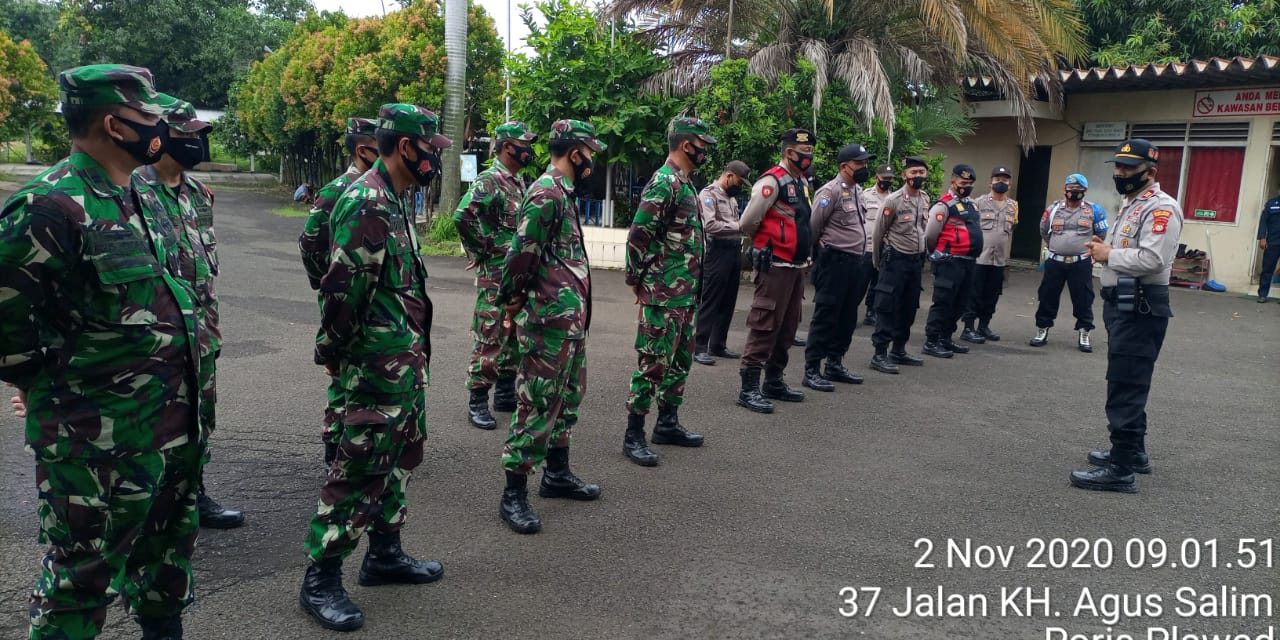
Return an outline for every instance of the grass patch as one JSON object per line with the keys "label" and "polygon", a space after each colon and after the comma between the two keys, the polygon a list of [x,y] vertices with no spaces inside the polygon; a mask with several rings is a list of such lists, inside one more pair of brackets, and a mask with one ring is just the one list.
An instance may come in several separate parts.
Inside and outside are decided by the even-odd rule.
{"label": "grass patch", "polygon": [[424,240],[421,245],[421,255],[430,256],[461,257],[465,255],[458,241],[446,241]]}
{"label": "grass patch", "polygon": [[289,218],[304,218],[308,216],[310,208],[303,208],[293,204],[283,206],[272,208],[271,212],[277,216]]}

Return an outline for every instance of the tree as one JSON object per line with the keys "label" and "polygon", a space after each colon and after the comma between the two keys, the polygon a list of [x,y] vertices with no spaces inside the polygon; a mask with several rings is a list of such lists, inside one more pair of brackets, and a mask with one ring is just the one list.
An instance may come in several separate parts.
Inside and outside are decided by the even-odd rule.
{"label": "tree", "polygon": [[29,40],[51,71],[56,72],[80,64],[81,40],[85,30],[73,11],[61,8],[59,3],[36,0],[0,0],[0,29],[10,33],[16,41]]}
{"label": "tree", "polygon": [[1104,66],[1171,62],[1234,56],[1280,55],[1280,0],[1123,0],[1079,0],[1095,62]]}
{"label": "tree", "polygon": [[36,129],[53,124],[56,120],[54,108],[58,100],[57,88],[45,64],[29,41],[14,42],[6,32],[0,31],[0,140],[9,140],[25,136],[28,143],[28,161],[33,160],[31,135]]}
{"label": "tree", "polygon": [[465,134],[464,111],[467,57],[467,0],[445,0],[445,28],[444,39],[447,57],[446,74],[446,91],[444,121],[445,134],[458,143],[443,152],[441,203],[441,210],[452,211],[460,198],[460,156]]}

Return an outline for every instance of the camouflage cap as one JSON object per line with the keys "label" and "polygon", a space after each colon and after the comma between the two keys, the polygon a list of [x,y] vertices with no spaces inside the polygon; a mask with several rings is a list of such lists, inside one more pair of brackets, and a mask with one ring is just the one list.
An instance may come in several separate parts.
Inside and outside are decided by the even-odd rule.
{"label": "camouflage cap", "polygon": [[207,122],[198,119],[196,110],[192,104],[186,101],[174,98],[162,93],[157,95],[177,101],[173,111],[165,116],[167,122],[170,128],[185,133],[199,133],[206,130],[212,129],[212,125]]}
{"label": "camouflage cap", "polygon": [[401,103],[383,104],[379,111],[377,125],[380,130],[386,130],[404,134],[419,136],[438,149],[445,149],[452,146],[452,140],[439,133],[441,119],[434,113],[417,105]]}
{"label": "camouflage cap", "polygon": [[154,87],[151,72],[146,68],[115,64],[97,64],[78,67],[62,71],[58,76],[60,99],[64,107],[90,107],[123,104],[148,114],[162,116],[171,112],[178,106],[176,98],[158,93]]}
{"label": "camouflage cap", "polygon": [[668,136],[676,134],[685,134],[695,136],[706,144],[712,145],[716,144],[716,139],[709,134],[709,127],[706,122],[701,119],[692,117],[677,117],[670,121],[668,129]]}
{"label": "camouflage cap", "polygon": [[346,134],[350,135],[373,136],[378,128],[378,124],[376,120],[359,117],[352,117],[347,120]]}
{"label": "camouflage cap", "polygon": [[565,140],[581,142],[596,152],[602,152],[608,148],[606,144],[598,140],[594,129],[590,123],[580,120],[566,119],[556,121],[552,126],[550,140]]}
{"label": "camouflage cap", "polygon": [[529,130],[528,126],[524,123],[519,121],[510,121],[497,126],[495,130],[495,137],[497,141],[512,139],[518,140],[526,142],[533,141],[537,136]]}

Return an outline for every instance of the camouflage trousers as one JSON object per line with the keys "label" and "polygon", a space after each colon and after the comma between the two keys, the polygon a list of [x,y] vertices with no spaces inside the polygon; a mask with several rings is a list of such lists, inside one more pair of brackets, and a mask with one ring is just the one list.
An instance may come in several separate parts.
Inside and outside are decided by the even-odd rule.
{"label": "camouflage trousers", "polygon": [[201,434],[206,444],[204,448],[202,464],[206,464],[210,461],[211,450],[207,445],[209,437],[216,427],[216,405],[217,401],[216,386],[216,354],[210,354],[201,357],[199,383],[199,403],[198,416]]}
{"label": "camouflage trousers", "polygon": [[527,475],[536,471],[546,457],[547,449],[569,447],[572,429],[578,419],[578,409],[582,399],[586,380],[586,363],[585,340],[565,338],[565,332],[552,329],[518,327],[517,334],[519,362],[516,389],[518,406],[513,418],[501,461],[504,469]]}
{"label": "camouflage trousers", "polygon": [[346,403],[346,391],[339,376],[332,376],[326,391],[327,402],[322,424],[322,441],[326,444],[339,442],[343,430],[342,421]]}
{"label": "camouflage trousers", "polygon": [[491,387],[499,378],[511,378],[516,376],[516,351],[514,323],[504,324],[504,313],[498,302],[498,289],[494,287],[478,287],[472,324],[474,347],[468,371],[467,389],[478,389]]}
{"label": "camouflage trousers", "polygon": [[337,454],[322,488],[317,511],[311,521],[305,547],[312,562],[328,558],[345,558],[355,550],[362,534],[370,527],[381,533],[399,532],[407,514],[406,490],[413,470],[422,463],[427,429],[425,389],[419,388],[410,393],[390,395],[348,391]]}
{"label": "camouflage trousers", "polygon": [[695,307],[666,307],[643,304],[640,309],[635,345],[638,356],[638,368],[632,375],[627,406],[629,412],[641,415],[648,414],[656,395],[660,408],[678,408],[682,403],[685,384],[692,362],[695,315]]}
{"label": "camouflage trousers", "polygon": [[37,460],[36,469],[38,493],[39,541],[50,545],[41,562],[42,570],[29,603],[29,639],[79,640],[96,637],[102,630],[109,604],[121,593],[131,615],[147,618],[168,618],[178,615],[193,599],[191,558],[199,529],[196,492],[201,480],[203,445],[185,444],[176,447],[121,458]]}

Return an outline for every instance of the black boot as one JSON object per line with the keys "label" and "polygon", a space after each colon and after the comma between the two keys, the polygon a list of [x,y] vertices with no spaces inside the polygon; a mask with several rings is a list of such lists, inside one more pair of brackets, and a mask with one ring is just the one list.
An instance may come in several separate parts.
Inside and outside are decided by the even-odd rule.
{"label": "black boot", "polygon": [[1126,493],[1137,493],[1136,479],[1131,468],[1110,464],[1108,465],[1089,470],[1075,470],[1070,475],[1070,481],[1072,485],[1078,488],[1101,491],[1110,491]]}
{"label": "black boot", "polygon": [[527,476],[514,472],[506,471],[507,484],[504,490],[500,506],[500,516],[513,531],[522,534],[530,534],[537,533],[541,527],[541,522],[539,516],[532,508],[528,501],[527,490]]}
{"label": "black boot", "polygon": [[645,422],[645,416],[640,414],[628,413],[627,427],[624,436],[624,453],[626,457],[636,464],[642,466],[650,467],[658,465],[658,455],[649,448],[645,438],[644,428]]}
{"label": "black boot", "polygon": [[704,441],[704,435],[687,431],[684,426],[680,424],[677,409],[660,408],[651,440],[652,444],[659,444],[689,447],[701,447]]}
{"label": "black boot", "polygon": [[1001,337],[990,329],[989,325],[983,323],[978,326],[977,333],[983,337],[987,341],[995,342],[1000,341]]}
{"label": "black boot", "polygon": [[785,382],[781,371],[775,372],[766,372],[765,380],[761,387],[761,393],[766,398],[788,402],[802,402],[805,397],[804,393],[789,387]]}
{"label": "black boot", "polygon": [[970,352],[970,347],[969,347],[955,343],[949,335],[939,341],[943,348],[957,354],[965,354]]}
{"label": "black boot", "polygon": [[380,534],[371,531],[368,536],[369,546],[359,573],[359,585],[364,586],[375,586],[389,584],[423,584],[433,582],[441,578],[444,570],[440,562],[417,560],[404,552],[401,545],[401,537],[399,532]]}
{"label": "black boot", "polygon": [[936,337],[927,337],[926,341],[922,349],[922,353],[932,356],[945,359],[954,357],[954,353],[946,348]]}
{"label": "black boot", "polygon": [[364,614],[350,599],[342,584],[341,559],[327,559],[317,563],[313,563],[306,572],[299,597],[300,604],[303,610],[310,615],[324,628],[339,631],[352,631],[360,628],[364,621]]}
{"label": "black boot", "polygon": [[877,323],[877,319],[875,311],[868,311],[865,315],[863,322],[864,325],[869,326],[875,326]]}
{"label": "black boot", "polygon": [[896,347],[888,353],[888,358],[891,363],[902,366],[923,366],[924,360],[920,357],[909,354],[905,351],[905,344],[900,347]]}
{"label": "black boot", "polygon": [[232,529],[242,526],[245,521],[243,513],[237,510],[225,509],[215,500],[209,497],[201,487],[198,497],[199,523],[201,527],[213,529]]}
{"label": "black boot", "polygon": [[714,366],[716,363],[716,359],[710,354],[704,351],[694,353],[693,360],[697,363],[708,366]]}
{"label": "black boot", "polygon": [[136,618],[142,630],[142,640],[183,640],[183,629],[180,615],[170,618]]}
{"label": "black boot", "polygon": [[740,371],[741,381],[741,388],[737,404],[754,412],[768,414],[774,411],[774,405],[764,398],[760,391],[761,368],[745,368]]}
{"label": "black boot", "polygon": [[[1135,472],[1141,474],[1148,474],[1152,473],[1153,467],[1147,454],[1143,452],[1139,452],[1131,455],[1131,459],[1128,466]],[[1087,459],[1089,464],[1100,466],[1105,466],[1111,464],[1111,456],[1109,450],[1097,450],[1089,452]]]}
{"label": "black boot", "polygon": [[817,362],[811,364],[807,363],[805,367],[802,385],[821,392],[832,392],[835,388],[834,384],[824,378],[821,373]]}
{"label": "black boot", "polygon": [[337,442],[325,442],[324,445],[325,449],[324,458],[324,463],[326,468],[332,466],[332,464],[336,459],[339,446]]}
{"label": "black boot", "polygon": [[862,377],[849,371],[842,363],[839,359],[829,358],[824,365],[823,377],[828,380],[850,384],[862,384],[864,380]]}
{"label": "black boot", "polygon": [[569,467],[569,447],[555,447],[548,449],[546,466],[542,478],[539,490],[539,496],[546,498],[562,498],[581,501],[590,501],[598,499],[601,493],[599,485],[586,483],[574,474]]}
{"label": "black boot", "polygon": [[891,361],[886,353],[882,351],[878,351],[871,359],[870,366],[873,370],[888,374],[900,374],[899,368]]}
{"label": "black boot", "polygon": [[515,388],[515,377],[498,378],[495,387],[493,401],[493,410],[501,412],[514,412],[517,408],[517,400]]}
{"label": "black boot", "polygon": [[468,405],[468,415],[470,423],[477,428],[487,430],[492,430],[496,428],[497,422],[489,409],[488,387],[471,389]]}
{"label": "black boot", "polygon": [[741,357],[741,353],[732,350],[726,347],[721,347],[718,349],[713,349],[710,351],[710,355],[720,358],[733,359],[738,359]]}
{"label": "black boot", "polygon": [[961,339],[968,342],[976,344],[983,344],[986,342],[986,338],[980,333],[974,330],[973,325],[966,325],[961,335]]}

